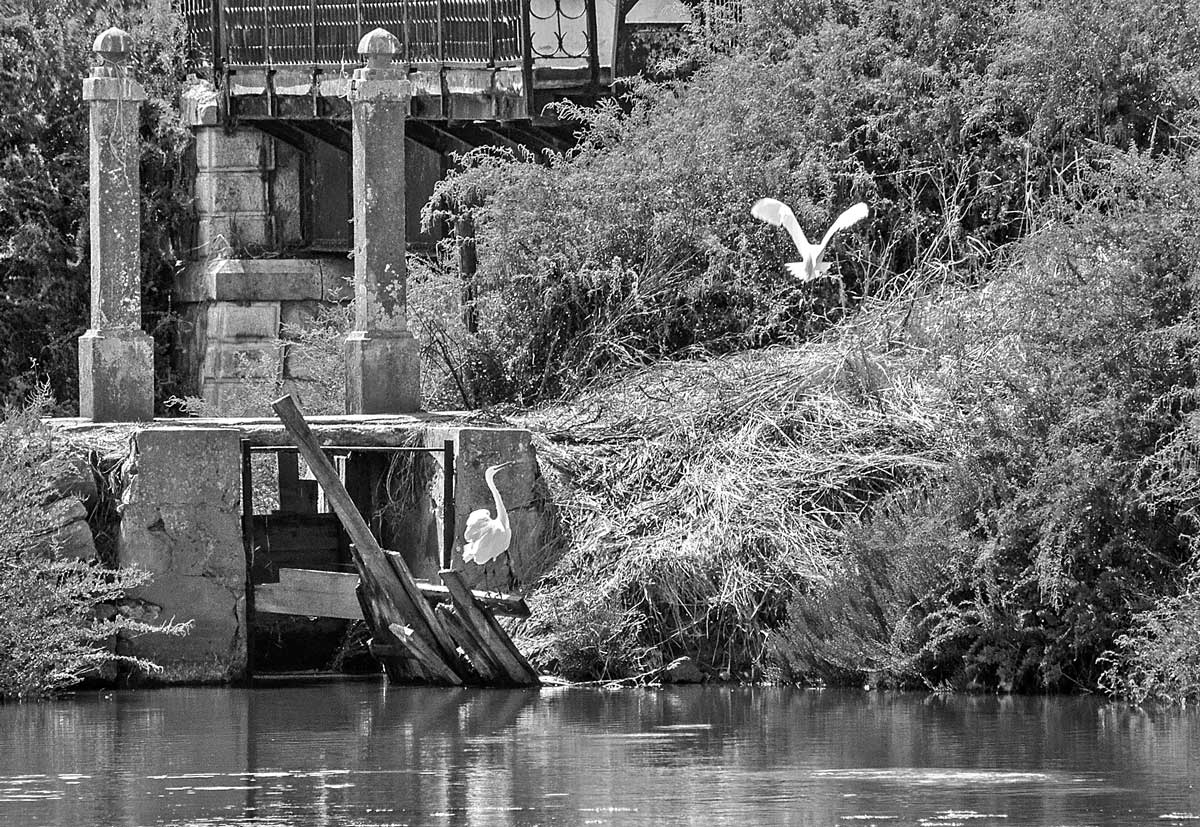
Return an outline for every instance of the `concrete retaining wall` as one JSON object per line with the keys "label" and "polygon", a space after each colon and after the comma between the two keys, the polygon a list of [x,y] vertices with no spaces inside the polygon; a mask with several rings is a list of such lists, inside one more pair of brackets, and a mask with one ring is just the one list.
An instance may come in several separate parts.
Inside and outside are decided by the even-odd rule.
{"label": "concrete retaining wall", "polygon": [[117,549],[119,566],[135,566],[153,573],[153,581],[130,596],[147,604],[144,615],[193,622],[191,633],[181,639],[150,635],[120,641],[119,651],[147,658],[165,668],[161,679],[168,682],[193,681],[224,681],[242,676],[246,665],[245,560],[241,527],[241,466],[240,431],[232,428],[165,427],[142,430],[134,434],[127,470],[127,485],[123,496]]}

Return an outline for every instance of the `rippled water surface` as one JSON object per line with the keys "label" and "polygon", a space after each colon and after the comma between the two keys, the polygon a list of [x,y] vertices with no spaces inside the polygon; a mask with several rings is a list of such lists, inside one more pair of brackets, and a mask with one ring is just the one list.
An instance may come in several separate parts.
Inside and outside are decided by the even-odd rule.
{"label": "rippled water surface", "polygon": [[1147,715],[1081,698],[993,698],[806,691],[777,688],[684,688],[652,691],[571,689],[528,691],[410,689],[367,682],[253,690],[200,688],[79,695],[53,703],[0,706],[0,825],[585,825],[592,824],[797,825],[1200,825],[1200,717],[1190,711]]}

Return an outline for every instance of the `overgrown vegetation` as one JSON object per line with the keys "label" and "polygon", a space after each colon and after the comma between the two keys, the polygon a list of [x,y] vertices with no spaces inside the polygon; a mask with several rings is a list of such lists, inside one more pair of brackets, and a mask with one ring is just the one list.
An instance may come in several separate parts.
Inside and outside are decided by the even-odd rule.
{"label": "overgrown vegetation", "polygon": [[[535,429],[568,535],[560,563],[540,584],[523,637],[539,664],[578,678],[648,674],[674,655],[691,654],[711,675],[1017,691],[1103,690],[1138,701],[1195,699],[1200,693],[1196,548],[1199,493],[1196,282],[1200,23],[1192,5],[1136,0],[1006,1],[985,6],[960,0],[750,0],[735,46],[693,49],[657,82],[627,81],[621,102],[559,111],[580,123],[579,147],[562,156],[473,151],[438,189],[426,217],[474,226],[479,271],[459,285],[444,271],[413,266],[409,309],[424,346],[427,405],[517,405],[514,417]],[[0,189],[0,200],[43,194],[19,227],[0,226],[10,243],[0,261],[6,294],[21,296],[4,338],[25,326],[53,331],[45,309],[83,301],[69,284],[74,189],[32,183]],[[751,219],[748,206],[765,194],[788,202],[811,233],[854,200],[871,205],[871,219],[839,237],[833,262],[846,289],[785,279],[781,265],[795,256],[786,234]],[[289,342],[246,404],[257,413],[287,382],[282,360],[312,358],[311,412],[340,402],[340,310]],[[75,328],[34,353],[13,353],[0,372],[9,396],[29,386],[31,354],[70,389]],[[9,147],[58,147],[39,120],[7,115],[0,145],[24,172],[52,168]],[[14,43],[46,37],[35,25],[5,23],[4,68]],[[79,135],[78,101],[53,111]],[[35,103],[57,97],[39,87],[20,93]],[[59,78],[81,71],[62,55]],[[60,274],[31,292],[39,272]]]}
{"label": "overgrown vegetation", "polygon": [[[1176,491],[1195,485],[1195,470],[1178,461],[1195,407],[1198,335],[1194,298],[1200,241],[1189,218],[1200,159],[1154,161],[1133,152],[1113,154],[1109,165],[1081,181],[1090,198],[1061,223],[1038,232],[998,273],[974,307],[959,308],[966,324],[931,341],[944,362],[972,377],[960,402],[961,416],[949,422],[959,447],[943,472],[888,496],[848,538],[844,573],[803,606],[796,641],[817,674],[877,672],[896,680],[1028,690],[1092,689],[1100,683],[1103,656],[1120,636],[1148,619],[1137,616],[1184,588],[1192,557],[1193,513]],[[874,594],[886,611],[864,617],[856,597]],[[1109,670],[1110,686],[1122,669],[1118,663]]]}
{"label": "overgrown vegetation", "polygon": [[[545,580],[525,635],[543,663],[580,677],[644,674],[666,657],[689,653],[713,674],[1027,691],[1106,689],[1138,699],[1195,697],[1200,671],[1193,646],[1180,648],[1197,621],[1194,601],[1196,324],[1192,295],[1200,236],[1192,227],[1198,166],[1193,140],[1199,54],[1193,9],[1183,4],[1094,2],[969,4],[948,0],[762,1],[751,4],[736,48],[687,56],[696,71],[671,83],[632,82],[622,106],[561,110],[581,121],[580,146],[566,156],[539,159],[478,150],[439,189],[428,215],[474,221],[479,256],[474,347],[501,370],[476,378],[477,399],[544,405],[525,420],[544,431],[543,460],[552,468],[572,536],[562,562]],[[748,206],[765,194],[788,201],[811,232],[855,199],[871,204],[872,218],[838,240],[836,265],[851,301],[843,308],[832,285],[806,287],[781,277],[781,263],[795,257],[785,234],[750,219]]]}
{"label": "overgrown vegetation", "polygon": [[0,697],[39,697],[72,685],[108,666],[117,665],[152,672],[158,668],[144,659],[117,654],[112,644],[118,634],[137,635],[151,632],[181,634],[187,629],[183,624],[152,625],[122,612],[119,604],[127,591],[145,583],[149,575],[137,569],[111,570],[95,559],[76,559],[63,555],[54,538],[58,526],[48,505],[61,496],[54,482],[68,474],[66,444],[40,421],[53,404],[47,386],[37,386],[33,400],[23,407],[6,409],[0,424],[0,502],[5,503],[0,523],[0,648]]}
{"label": "overgrown vegetation", "polygon": [[156,337],[156,383],[165,395],[172,393],[172,378],[167,358],[174,322],[168,295],[191,205],[183,160],[188,144],[188,133],[178,117],[177,102],[184,72],[182,23],[169,0],[86,0],[29,0],[0,11],[0,98],[9,103],[0,115],[0,343],[0,402],[14,404],[32,390],[40,377],[49,377],[61,413],[74,413],[77,395],[77,339],[87,326],[89,295],[87,108],[81,97],[82,80],[92,62],[91,45],[97,33],[113,24],[132,32],[137,49],[138,75],[150,98],[141,107],[142,250],[143,326]]}
{"label": "overgrown vegetation", "polygon": [[751,219],[747,205],[768,194],[792,205],[803,226],[814,232],[854,200],[871,204],[872,220],[838,239],[838,265],[852,298],[885,297],[920,266],[937,266],[961,279],[977,278],[1003,245],[1028,233],[1043,203],[1089,168],[1107,145],[1165,150],[1190,117],[1199,54],[1193,10],[1184,4],[1098,2],[978,4],[953,0],[761,0],[749,4],[742,46],[725,54],[695,56],[700,67],[686,81],[630,84],[624,101],[590,110],[559,107],[581,123],[581,142],[569,155],[541,159],[492,150],[471,152],[435,196],[428,217],[470,218],[477,228],[479,273],[473,285],[483,358],[504,369],[480,376],[480,401],[515,400],[532,405],[579,389],[600,375],[662,358],[805,340],[839,314],[836,289],[808,289],[780,276],[780,265],[795,253],[785,234]]}

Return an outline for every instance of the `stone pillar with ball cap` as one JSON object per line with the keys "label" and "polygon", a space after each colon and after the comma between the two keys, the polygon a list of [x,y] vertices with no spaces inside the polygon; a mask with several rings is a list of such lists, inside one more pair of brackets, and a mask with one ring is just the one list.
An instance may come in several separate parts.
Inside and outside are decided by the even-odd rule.
{"label": "stone pillar with ball cap", "polygon": [[81,417],[101,422],[150,420],[154,414],[153,340],[141,328],[139,143],[138,132],[140,102],[146,97],[142,86],[131,76],[132,37],[121,29],[111,28],[98,35],[92,47],[98,61],[83,82],[83,98],[89,106],[90,200],[90,327],[79,340],[79,392]]}
{"label": "stone pillar with ball cap", "polygon": [[411,91],[406,68],[392,63],[399,44],[390,32],[378,28],[364,35],[357,48],[366,65],[355,71],[351,82],[354,243],[355,327],[346,337],[346,412],[354,414],[402,413],[416,411],[420,405],[420,363],[417,343],[408,328],[406,314],[405,123],[409,113]]}

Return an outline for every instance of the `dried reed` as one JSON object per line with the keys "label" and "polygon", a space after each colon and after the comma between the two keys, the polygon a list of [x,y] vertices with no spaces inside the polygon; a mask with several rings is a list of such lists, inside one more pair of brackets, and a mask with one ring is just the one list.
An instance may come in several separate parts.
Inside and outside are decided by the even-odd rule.
{"label": "dried reed", "polygon": [[544,579],[522,638],[541,665],[572,677],[611,678],[645,671],[679,654],[689,654],[712,672],[755,678],[763,676],[770,633],[785,623],[792,598],[829,580],[845,562],[840,550],[843,527],[860,518],[876,498],[940,469],[955,449],[954,429],[944,426],[960,417],[960,360],[945,360],[927,345],[982,305],[962,292],[932,300],[915,288],[902,297],[868,304],[814,341],[718,358],[656,364],[589,391],[570,404],[528,414],[523,423],[537,432],[540,460],[568,528],[568,546],[559,565]]}

